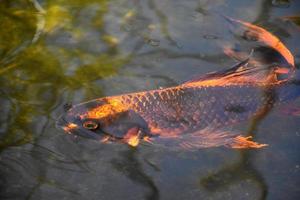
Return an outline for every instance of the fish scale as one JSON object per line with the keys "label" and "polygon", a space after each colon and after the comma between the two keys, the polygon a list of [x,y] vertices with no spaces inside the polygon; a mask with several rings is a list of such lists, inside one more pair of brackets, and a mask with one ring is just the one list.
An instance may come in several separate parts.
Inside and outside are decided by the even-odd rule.
{"label": "fish scale", "polygon": [[[151,124],[155,124],[155,128],[159,128],[163,132],[173,131],[177,133],[186,133],[191,132],[211,126],[218,128],[226,125],[230,123],[238,122],[246,119],[253,115],[266,103],[265,98],[261,98],[264,94],[264,88],[248,85],[236,86],[224,87],[222,86],[214,87],[189,87],[183,88],[177,87],[161,90],[151,91],[122,96],[123,102],[127,104],[128,108],[133,110],[142,116],[142,117],[152,129]],[[227,110],[230,105],[233,110]],[[176,127],[176,131],[171,129]],[[236,110],[233,109],[237,106]],[[246,94],[252,94],[250,96]]]}

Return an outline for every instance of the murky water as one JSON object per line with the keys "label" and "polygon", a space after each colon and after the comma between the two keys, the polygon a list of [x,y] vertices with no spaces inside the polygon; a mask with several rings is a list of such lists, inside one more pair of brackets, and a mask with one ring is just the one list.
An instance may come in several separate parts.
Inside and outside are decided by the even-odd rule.
{"label": "murky water", "polygon": [[226,44],[242,44],[239,38],[233,38],[224,21],[212,13],[219,13],[254,23],[264,27],[282,39],[294,55],[298,66],[300,55],[300,33],[299,20],[300,2],[295,0],[216,1],[200,0],[179,1],[137,0],[23,0],[18,1],[0,0],[0,100],[1,104],[0,127],[0,199],[138,199],[246,199],[295,200],[300,198],[300,114],[284,111],[300,107],[300,100],[296,99],[289,107],[273,109],[263,118],[256,123],[248,122],[239,127],[243,131],[251,130],[256,141],[270,144],[267,148],[255,150],[237,150],[225,148],[212,148],[195,151],[173,151],[142,145],[135,149],[122,144],[103,145],[91,140],[71,137],[55,127],[56,118],[63,113],[63,108],[66,103],[77,103],[99,97],[129,92],[153,89],[175,85],[198,74],[227,68],[236,62],[224,54],[222,47]]}

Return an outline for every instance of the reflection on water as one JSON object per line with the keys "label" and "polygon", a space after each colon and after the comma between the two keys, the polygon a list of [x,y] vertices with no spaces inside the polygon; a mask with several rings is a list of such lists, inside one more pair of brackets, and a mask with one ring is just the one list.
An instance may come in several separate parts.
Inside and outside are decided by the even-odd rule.
{"label": "reflection on water", "polygon": [[[225,186],[227,187],[231,184],[242,179],[248,179],[255,181],[255,183],[259,185],[260,191],[256,191],[259,192],[258,199],[266,199],[268,192],[268,186],[265,181],[263,176],[253,165],[251,161],[252,154],[247,151],[242,151],[241,154],[241,158],[238,162],[233,164],[228,167],[226,167],[216,173],[209,176],[201,180],[201,182],[206,189],[214,191]],[[248,130],[248,136],[254,137],[254,134],[258,126],[267,115],[272,109],[276,100],[275,99],[275,95],[274,91],[270,90],[266,90],[265,95],[267,100],[264,106],[262,106],[257,115],[251,120],[249,129]]]}
{"label": "reflection on water", "polygon": [[[206,149],[193,152],[171,152],[165,149],[156,149],[150,146],[140,146],[136,150],[123,145],[100,145],[94,141],[70,137],[55,128],[55,120],[63,111],[63,106],[67,103],[76,103],[104,96],[175,85],[196,75],[225,68],[232,65],[234,61],[225,55],[221,47],[225,44],[243,45],[246,50],[252,47],[237,38],[232,37],[226,26],[217,18],[212,16],[209,12],[216,12],[252,22],[263,26],[281,38],[295,56],[297,65],[299,61],[299,2],[263,0],[249,1],[139,1],[118,0],[112,1],[100,0],[44,0],[16,1],[0,0],[0,22],[2,29],[0,33],[0,100],[1,104],[0,127],[0,199],[199,199],[299,199],[299,193],[299,117],[282,113],[280,108],[269,106],[262,108],[260,115],[238,128],[245,130],[259,141],[271,145],[262,150],[232,150],[221,148]],[[271,103],[273,97],[271,93],[266,93]],[[291,106],[300,106],[298,99]]]}
{"label": "reflection on water", "polygon": [[124,174],[130,179],[135,182],[136,182],[141,185],[146,187],[150,190],[149,194],[145,194],[145,199],[154,200],[159,199],[159,190],[151,178],[144,172],[142,167],[136,157],[137,150],[135,149],[130,149],[125,152],[121,152],[120,159],[119,158],[112,161],[112,164],[114,168]]}

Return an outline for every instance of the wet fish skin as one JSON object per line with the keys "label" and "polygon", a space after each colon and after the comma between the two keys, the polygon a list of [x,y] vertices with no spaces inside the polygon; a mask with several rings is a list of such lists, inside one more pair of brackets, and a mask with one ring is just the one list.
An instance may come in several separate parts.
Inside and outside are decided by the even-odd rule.
{"label": "wet fish skin", "polygon": [[[300,85],[294,75],[296,71],[293,57],[289,50],[281,43],[279,39],[260,27],[241,21],[227,18],[229,22],[239,27],[242,33],[246,33],[277,51],[289,64],[288,66],[272,65],[257,65],[256,60],[250,59],[255,66],[251,65],[247,59],[227,70],[204,75],[177,86],[168,88],[134,93],[97,99],[74,106],[58,120],[57,126],[61,127],[67,132],[103,141],[123,141],[126,137],[126,143],[135,145],[139,143],[138,138],[163,138],[169,140],[173,138],[178,139],[174,142],[179,146],[194,147],[229,146],[233,148],[245,148],[249,147],[258,148],[265,146],[251,141],[246,137],[242,137],[227,131],[223,131],[224,127],[252,118],[259,114],[262,109],[275,106],[300,96]],[[277,79],[287,72],[288,78]],[[91,125],[96,124],[96,126],[85,126],[86,122]],[[130,140],[131,136],[135,136],[134,140]]]}
{"label": "wet fish skin", "polygon": [[[268,67],[253,68],[244,61],[230,69],[225,71],[208,74],[174,87],[101,98],[74,106],[59,120],[58,125],[71,133],[102,141],[108,138],[112,141],[124,141],[124,138],[130,138],[127,134],[134,135],[133,130],[136,130],[135,135],[141,138],[175,138],[181,135],[186,135],[191,134],[191,137],[185,137],[185,146],[198,147],[207,147],[213,145],[211,141],[216,141],[215,145],[230,145],[234,148],[244,148],[252,145],[255,149],[263,146],[253,142],[236,134],[228,134],[228,131],[219,131],[227,127],[256,116],[262,108],[271,107],[288,101],[300,95],[300,85],[294,83],[294,80],[277,80],[276,67],[272,68]],[[90,130],[84,126],[85,122],[91,122],[97,124],[97,128]],[[209,133],[205,133],[205,130],[214,131],[218,134]],[[198,141],[191,144],[190,140],[194,140],[198,137]],[[210,143],[205,143],[205,141],[210,141]],[[138,142],[132,142],[131,143],[138,144]]]}
{"label": "wet fish skin", "polygon": [[99,128],[93,131],[95,135],[103,137],[107,135],[117,138],[123,138],[130,129],[137,126],[144,136],[154,136],[173,137],[183,134],[187,134],[210,127],[217,129],[240,122],[255,116],[261,107],[270,106],[287,101],[289,93],[279,93],[286,85],[286,83],[264,85],[247,83],[243,84],[208,86],[197,86],[193,85],[184,84],[174,87],[164,89],[141,92],[97,99],[92,101],[75,106],[62,117],[67,123],[73,123],[82,128],[82,125],[85,121],[92,120],[99,124]]}
{"label": "wet fish skin", "polygon": [[245,120],[254,115],[262,105],[270,103],[267,96],[264,95],[265,91],[261,88],[254,87],[250,85],[246,85],[244,86],[233,86],[201,87],[178,87],[155,91],[151,91],[141,94],[137,93],[114,98],[120,98],[122,103],[132,110],[139,114],[144,119],[148,125],[151,133],[162,135],[167,134],[182,134],[189,133],[211,126],[218,128]]}

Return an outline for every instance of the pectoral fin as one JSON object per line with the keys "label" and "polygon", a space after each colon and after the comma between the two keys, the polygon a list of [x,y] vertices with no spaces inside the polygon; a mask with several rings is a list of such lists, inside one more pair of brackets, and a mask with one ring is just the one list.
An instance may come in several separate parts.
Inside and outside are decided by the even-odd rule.
{"label": "pectoral fin", "polygon": [[189,134],[175,136],[169,137],[162,137],[154,138],[151,142],[155,145],[161,145],[162,147],[166,147],[171,149],[180,150],[182,149],[187,150],[196,150],[202,148],[218,147],[223,146],[231,148],[240,149],[257,148],[261,148],[267,146],[267,144],[260,144],[251,140],[251,137],[245,137],[231,131],[222,130],[218,130],[210,128],[207,128],[200,131]]}
{"label": "pectoral fin", "polygon": [[251,140],[252,138],[252,136],[245,137],[243,136],[238,136],[234,138],[233,139],[229,144],[225,145],[226,146],[233,148],[239,149],[256,148],[261,148],[269,145],[267,144],[260,144],[256,142]]}
{"label": "pectoral fin", "polygon": [[131,128],[130,128],[125,135],[123,139],[124,142],[133,147],[139,146],[138,145],[140,142],[140,136],[141,134],[139,128],[135,127]]}

